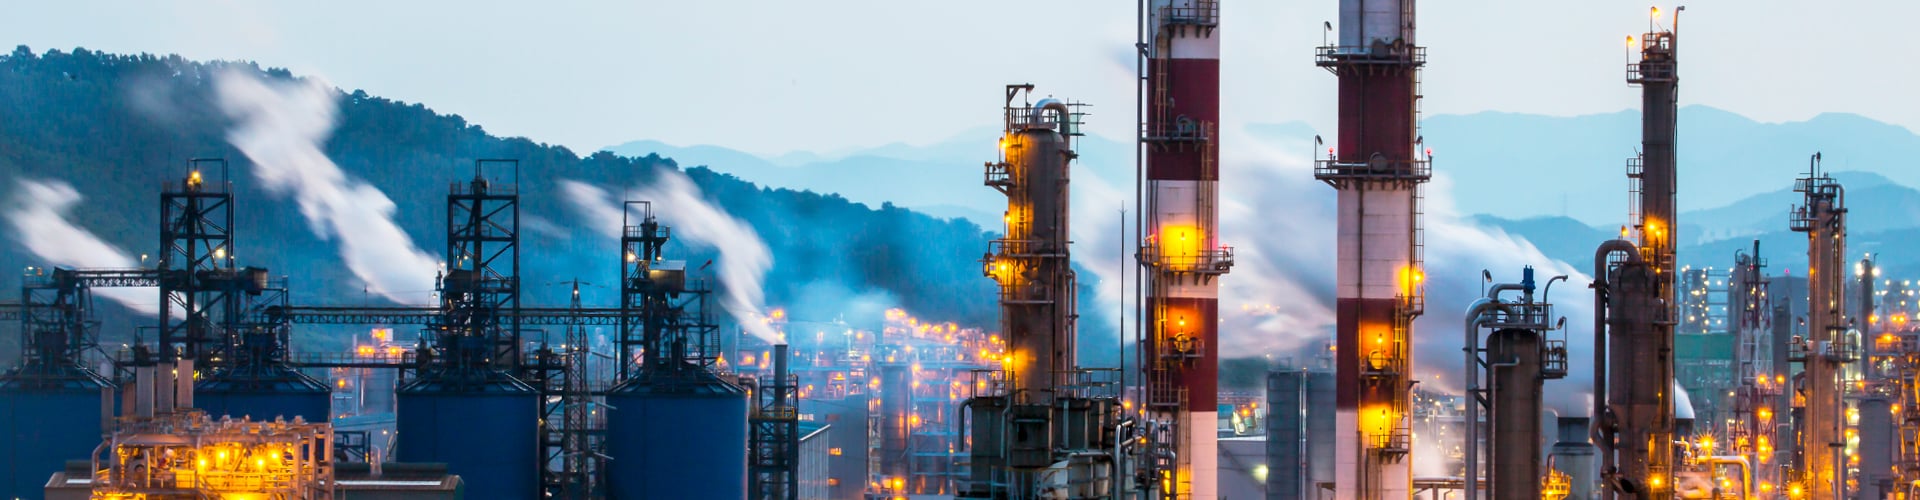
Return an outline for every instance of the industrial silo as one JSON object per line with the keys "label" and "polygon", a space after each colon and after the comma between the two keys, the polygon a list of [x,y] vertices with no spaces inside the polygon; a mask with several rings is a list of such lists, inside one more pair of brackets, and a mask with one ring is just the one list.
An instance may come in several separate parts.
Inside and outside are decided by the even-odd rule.
{"label": "industrial silo", "polygon": [[85,456],[102,442],[101,418],[103,402],[102,390],[112,385],[89,372],[75,372],[73,376],[54,379],[9,376],[0,380],[0,435],[8,436],[6,446],[0,446],[0,498],[40,498],[45,484],[53,473],[62,469],[66,460]]}
{"label": "industrial silo", "polygon": [[331,414],[331,392],[325,384],[290,367],[284,361],[286,353],[285,344],[278,333],[268,330],[242,334],[240,343],[227,351],[235,359],[214,370],[195,386],[195,405],[212,416],[248,417],[255,420],[269,421],[279,417],[289,420],[299,417],[308,422],[329,422]]}
{"label": "industrial silo", "polygon": [[621,275],[622,300],[619,333],[620,382],[607,394],[607,489],[614,500],[682,498],[743,499],[747,493],[748,396],[745,390],[712,372],[719,349],[714,341],[717,326],[704,306],[712,291],[703,280],[689,279],[684,262],[664,260],[662,251],[672,232],[655,219],[650,202],[628,202],[624,208]]}
{"label": "industrial silo", "polygon": [[744,499],[747,473],[747,396],[744,390],[694,365],[669,375],[635,378],[612,390],[606,402],[611,407],[607,433],[609,487],[615,500],[666,498]]}
{"label": "industrial silo", "polygon": [[25,277],[20,360],[0,376],[0,436],[5,436],[0,448],[0,498],[40,498],[51,475],[62,469],[66,460],[86,456],[103,441],[102,412],[112,412],[111,383],[87,367],[86,352],[95,347],[91,330],[85,327],[86,310],[91,304],[87,289],[70,278],[70,271],[62,269],[50,275],[36,274]]}
{"label": "industrial silo", "polygon": [[450,472],[460,476],[472,498],[539,498],[539,400],[534,388],[500,373],[490,380],[474,383],[446,380],[417,380],[397,390],[395,461],[446,463]]}

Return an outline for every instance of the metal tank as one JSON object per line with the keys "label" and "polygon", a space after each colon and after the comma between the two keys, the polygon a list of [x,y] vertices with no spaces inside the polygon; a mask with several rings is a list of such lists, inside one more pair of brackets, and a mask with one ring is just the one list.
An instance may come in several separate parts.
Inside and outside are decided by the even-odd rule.
{"label": "metal tank", "polygon": [[1559,417],[1557,421],[1558,441],[1551,446],[1550,453],[1553,468],[1568,476],[1569,480],[1568,498],[1585,500],[1592,498],[1598,487],[1598,475],[1595,449],[1589,440],[1590,419],[1586,417]]}
{"label": "metal tank", "polygon": [[65,460],[85,456],[99,444],[103,435],[102,418],[114,410],[110,382],[87,367],[90,361],[86,353],[98,349],[93,330],[87,327],[91,302],[87,288],[76,284],[68,270],[58,270],[50,276],[39,273],[24,277],[20,330],[20,359],[0,376],[0,437],[0,484],[0,498],[40,498],[50,476],[63,468]]}
{"label": "metal tank", "polygon": [[6,445],[0,448],[0,498],[40,498],[45,484],[53,473],[62,469],[66,460],[85,456],[100,444],[102,433],[101,417],[103,405],[110,405],[112,401],[103,402],[102,390],[112,385],[97,377],[76,377],[50,385],[34,386],[15,380],[0,381],[0,435],[7,436]]}
{"label": "metal tank", "polygon": [[1314,498],[1319,484],[1332,482],[1334,415],[1334,372],[1319,370],[1278,370],[1270,372],[1268,380],[1267,459],[1269,470],[1266,481],[1267,498],[1271,500]]}
{"label": "metal tank", "polygon": [[397,391],[396,429],[398,434],[394,452],[395,461],[447,463],[451,473],[461,476],[468,492],[476,498],[536,498],[539,493],[538,394],[529,386],[507,376],[491,381],[470,385],[460,385],[439,381],[418,380]]}
{"label": "metal tank", "polygon": [[248,417],[254,420],[269,421],[277,417],[289,420],[299,417],[308,422],[328,422],[331,411],[331,393],[324,385],[305,377],[276,380],[260,385],[242,385],[219,380],[205,382],[196,387],[196,406],[212,416]]}
{"label": "metal tank", "polygon": [[745,498],[747,466],[746,454],[748,398],[742,389],[706,371],[692,368],[678,371],[676,380],[636,378],[613,389],[606,398],[610,408],[607,436],[608,471],[607,480],[612,500],[684,498],[725,499]]}

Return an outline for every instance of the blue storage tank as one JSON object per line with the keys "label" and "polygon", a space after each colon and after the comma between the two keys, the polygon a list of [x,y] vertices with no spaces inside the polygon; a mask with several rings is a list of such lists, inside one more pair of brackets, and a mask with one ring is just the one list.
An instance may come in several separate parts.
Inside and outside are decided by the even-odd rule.
{"label": "blue storage tank", "polygon": [[607,425],[608,471],[607,476],[612,500],[683,498],[738,499],[746,497],[747,459],[748,399],[743,389],[700,369],[690,367],[671,377],[662,376],[634,378],[613,389],[605,399],[611,408]]}
{"label": "blue storage tank", "polygon": [[88,372],[83,376],[54,381],[0,380],[0,436],[7,436],[5,445],[0,446],[0,498],[41,499],[44,495],[44,486],[52,474],[63,469],[66,460],[86,459],[103,441],[101,426],[102,389],[112,385]]}
{"label": "blue storage tank", "polygon": [[540,498],[539,394],[529,386],[507,375],[495,374],[493,379],[483,383],[452,384],[441,381],[417,379],[396,391],[396,439],[394,459],[400,462],[446,463],[449,473],[460,476],[472,498]]}
{"label": "blue storage tank", "polygon": [[331,415],[331,392],[325,384],[288,368],[281,367],[260,376],[213,375],[195,385],[194,405],[216,419],[221,416],[229,416],[238,419],[244,416],[257,421],[270,421],[278,417],[291,421],[297,416],[308,422],[329,422]]}

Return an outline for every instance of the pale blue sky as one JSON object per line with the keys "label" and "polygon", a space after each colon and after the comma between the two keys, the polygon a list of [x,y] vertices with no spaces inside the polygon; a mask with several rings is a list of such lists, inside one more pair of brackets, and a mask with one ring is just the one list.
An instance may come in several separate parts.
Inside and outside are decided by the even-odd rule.
{"label": "pale blue sky", "polygon": [[[1123,0],[646,1],[628,2],[337,1],[11,2],[0,8],[0,44],[67,49],[79,46],[113,52],[179,53],[193,59],[249,59],[464,116],[496,133],[527,136],[585,151],[633,139],[716,144],[768,155],[795,150],[832,151],[894,142],[925,143],[997,121],[1000,84],[1021,81],[1096,105],[1090,127],[1102,135],[1126,137],[1132,122],[1131,57],[1135,2]],[[1765,121],[1801,120],[1823,111],[1849,112],[1920,129],[1920,98],[1905,90],[1920,72],[1910,55],[1912,19],[1920,18],[1920,1],[1694,0],[1682,20],[1682,103],[1721,107]],[[1490,110],[1564,115],[1615,111],[1638,106],[1635,91],[1622,82],[1626,35],[1644,31],[1648,3],[1621,1],[1462,0],[1422,4],[1420,42],[1430,47],[1426,113],[1467,113]],[[1312,47],[1321,43],[1321,22],[1335,17],[1336,0],[1225,0],[1223,10],[1225,123],[1304,121],[1324,130],[1332,126],[1334,78],[1311,65]]]}

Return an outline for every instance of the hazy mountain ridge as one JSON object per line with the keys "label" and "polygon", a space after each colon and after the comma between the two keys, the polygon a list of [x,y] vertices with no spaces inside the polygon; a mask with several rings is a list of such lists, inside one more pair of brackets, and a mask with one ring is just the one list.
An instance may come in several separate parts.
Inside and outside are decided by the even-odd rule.
{"label": "hazy mountain ridge", "polygon": [[[0,206],[13,206],[18,181],[31,179],[69,182],[85,200],[69,214],[74,223],[132,254],[157,254],[157,200],[162,182],[184,178],[189,157],[226,157],[236,195],[236,260],[289,276],[295,304],[382,303],[340,266],[334,243],[313,234],[292,201],[262,191],[246,157],[226,142],[231,121],[212,105],[214,73],[239,70],[280,82],[296,77],[284,70],[260,68],[250,63],[195,62],[172,56],[102,54],[82,49],[35,54],[23,47],[0,58]],[[621,156],[602,152],[582,157],[565,148],[521,138],[498,138],[457,115],[354,91],[339,94],[339,121],[324,152],[346,172],[385,192],[395,205],[395,221],[425,251],[440,256],[444,247],[447,186],[471,177],[475,158],[516,158],[520,165],[523,297],[528,305],[564,305],[567,294],[561,282],[578,277],[597,284],[582,290],[589,305],[616,304],[617,242],[597,235],[591,221],[570,209],[558,183],[571,179],[604,187],[617,196],[680,164],[660,155]],[[925,319],[989,327],[998,322],[991,282],[980,275],[976,261],[991,235],[972,222],[934,218],[886,203],[860,204],[838,195],[763,187],[733,175],[696,167],[685,170],[708,198],[756,228],[776,258],[767,280],[768,305],[787,307],[792,318],[825,320],[859,308],[903,306]],[[696,267],[717,257],[713,251],[679,240],[668,252]],[[0,245],[0,262],[22,267],[40,263],[17,243]],[[122,340],[140,320],[114,311],[102,331]],[[0,289],[19,290],[19,274],[0,276]],[[983,185],[969,191],[993,194]]]}

